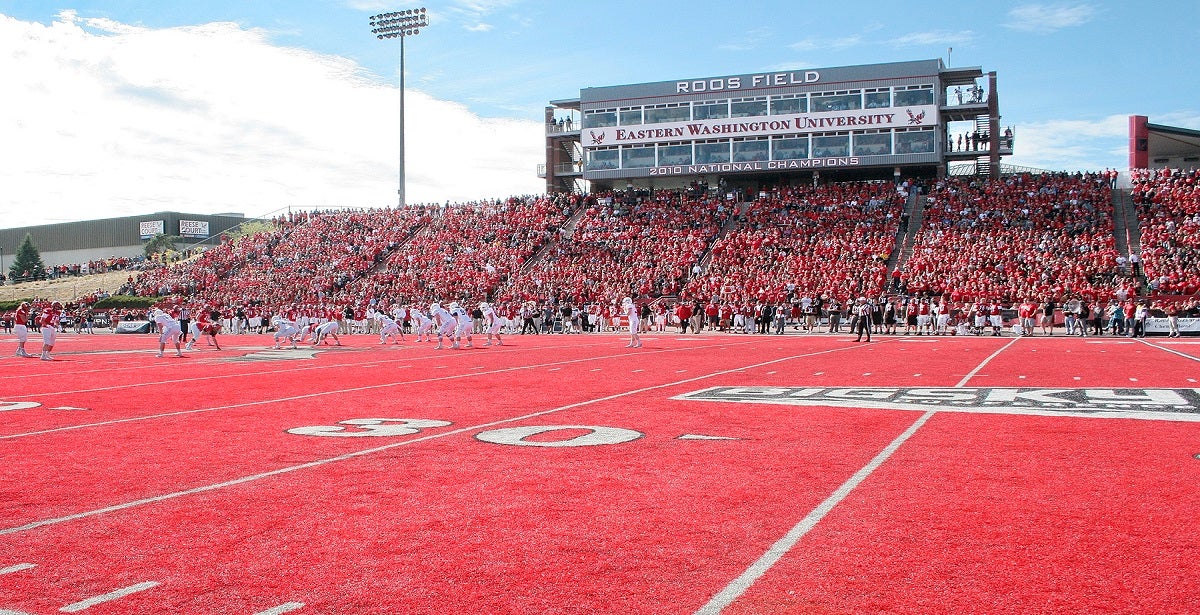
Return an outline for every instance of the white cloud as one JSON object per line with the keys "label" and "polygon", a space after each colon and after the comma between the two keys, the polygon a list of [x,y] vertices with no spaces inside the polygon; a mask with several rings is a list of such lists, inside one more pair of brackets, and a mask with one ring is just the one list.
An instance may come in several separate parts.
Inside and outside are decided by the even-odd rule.
{"label": "white cloud", "polygon": [[894,46],[917,46],[940,45],[950,45],[961,44],[972,40],[976,37],[971,30],[965,31],[941,31],[915,32],[887,41]]}
{"label": "white cloud", "polygon": [[1066,5],[1062,4],[1052,5],[1029,4],[1016,7],[1010,10],[1008,14],[1009,21],[1005,25],[1010,28],[1017,30],[1041,34],[1051,33],[1068,27],[1077,26],[1089,21],[1096,15],[1096,9],[1092,6],[1085,4]]}
{"label": "white cloud", "polygon": [[[271,45],[267,33],[224,22],[165,29],[135,27],[106,20],[82,20],[66,12],[50,26],[0,16],[0,74],[5,75],[4,115],[0,117],[0,207],[5,225],[13,226],[174,210],[203,213],[235,211],[255,215],[290,206],[382,206],[395,204],[398,167],[398,85],[379,83],[348,59]],[[536,165],[545,159],[541,122],[480,118],[458,104],[433,99],[410,86],[406,96],[408,202],[458,201],[544,191],[544,182],[536,177]]]}
{"label": "white cloud", "polygon": [[1128,138],[1128,115],[1111,115],[1093,120],[1052,120],[1022,124],[1016,128],[1014,139],[1014,156],[1004,162],[1016,165],[1052,170],[1101,170],[1109,167],[1121,169],[1128,167],[1127,149],[1114,147],[1114,143],[1119,143]]}

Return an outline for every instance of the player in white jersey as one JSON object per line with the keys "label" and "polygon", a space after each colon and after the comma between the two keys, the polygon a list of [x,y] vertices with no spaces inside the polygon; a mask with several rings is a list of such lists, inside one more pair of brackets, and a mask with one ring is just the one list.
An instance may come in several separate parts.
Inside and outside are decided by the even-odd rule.
{"label": "player in white jersey", "polygon": [[182,333],[178,319],[174,316],[166,313],[160,309],[155,309],[153,319],[161,332],[159,340],[160,349],[156,356],[163,357],[167,343],[172,343],[175,347],[177,357],[182,357],[180,339]]}
{"label": "player in white jersey", "polygon": [[380,330],[380,344],[386,344],[389,337],[393,338],[393,344],[398,344],[402,335],[399,324],[389,315],[381,311],[375,313],[375,319],[379,322]]}
{"label": "player in white jersey", "polygon": [[640,319],[637,306],[630,297],[625,297],[622,302],[622,309],[625,313],[628,319],[630,336],[630,342],[626,347],[641,347],[642,345],[638,332],[640,325]]}
{"label": "player in white jersey", "polygon": [[297,349],[295,336],[301,332],[294,322],[281,315],[277,315],[270,320],[276,329],[274,336],[274,349],[280,349],[280,341],[285,340],[290,341],[292,345],[292,349]]}
{"label": "player in white jersey", "polygon": [[[430,314],[434,328],[437,332],[438,344],[436,348],[439,349],[443,348],[443,337],[450,336],[453,342],[454,333],[457,327],[457,321],[455,317],[438,303],[434,303],[430,305]],[[454,342],[452,347],[457,349],[458,343]]]}
{"label": "player in white jersey", "polygon": [[489,303],[484,302],[479,305],[480,310],[483,314],[484,329],[487,334],[487,340],[484,345],[490,347],[494,335],[497,345],[503,345],[500,335],[504,320],[496,313],[494,309]]}
{"label": "player in white jersey", "polygon": [[330,321],[312,327],[313,340],[312,344],[315,346],[323,342],[327,342],[326,337],[332,337],[335,341],[337,346],[341,346],[340,339],[337,334],[339,326],[338,321]]}
{"label": "player in white jersey", "polygon": [[433,321],[425,314],[420,310],[413,307],[409,307],[407,312],[416,325],[417,342],[432,341],[433,337]]}
{"label": "player in white jersey", "polygon": [[467,340],[466,347],[470,348],[474,347],[472,343],[473,321],[468,311],[463,308],[456,302],[451,302],[449,311],[456,321],[456,327],[454,333],[454,342],[451,348],[459,348],[459,343],[465,334]]}

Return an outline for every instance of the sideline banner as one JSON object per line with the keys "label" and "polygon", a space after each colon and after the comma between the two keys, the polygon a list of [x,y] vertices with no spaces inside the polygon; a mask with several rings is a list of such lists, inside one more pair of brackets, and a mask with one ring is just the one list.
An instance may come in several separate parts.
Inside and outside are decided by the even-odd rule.
{"label": "sideline banner", "polygon": [[142,333],[148,333],[150,330],[150,325],[149,321],[141,320],[133,320],[131,321],[122,321],[118,323],[115,333],[119,334]]}
{"label": "sideline banner", "polygon": [[[1147,334],[1165,334],[1169,333],[1168,318],[1147,318],[1145,326]],[[1181,334],[1195,334],[1200,335],[1200,318],[1179,318],[1179,330]]]}

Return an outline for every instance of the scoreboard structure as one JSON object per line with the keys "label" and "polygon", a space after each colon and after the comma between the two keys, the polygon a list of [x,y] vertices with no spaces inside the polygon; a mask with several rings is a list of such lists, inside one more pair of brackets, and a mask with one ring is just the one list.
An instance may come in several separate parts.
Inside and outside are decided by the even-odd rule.
{"label": "scoreboard structure", "polygon": [[546,109],[547,160],[539,169],[549,192],[586,192],[628,187],[665,188],[718,180],[734,184],[782,184],[833,179],[874,179],[945,174],[951,161],[972,162],[977,173],[998,174],[1000,157],[1012,154],[1012,128],[1001,133],[995,75],[974,67],[949,69],[938,59],[842,67],[789,70],[582,89],[578,98],[552,101]]}

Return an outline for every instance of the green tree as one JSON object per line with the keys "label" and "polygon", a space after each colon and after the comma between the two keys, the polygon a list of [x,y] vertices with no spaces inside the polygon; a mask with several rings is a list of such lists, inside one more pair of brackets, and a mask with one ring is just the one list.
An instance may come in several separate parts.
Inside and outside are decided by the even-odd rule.
{"label": "green tree", "polygon": [[31,235],[27,233],[17,250],[15,259],[9,270],[9,275],[13,282],[45,279],[46,275],[45,266],[37,249],[33,242]]}
{"label": "green tree", "polygon": [[269,232],[275,229],[275,226],[269,222],[261,220],[250,220],[223,232],[225,236],[232,244],[243,237],[252,236],[261,232]]}
{"label": "green tree", "polygon": [[181,239],[180,237],[158,233],[148,240],[144,247],[144,252],[147,257],[156,254],[164,253],[175,250],[177,241]]}

